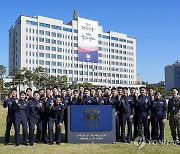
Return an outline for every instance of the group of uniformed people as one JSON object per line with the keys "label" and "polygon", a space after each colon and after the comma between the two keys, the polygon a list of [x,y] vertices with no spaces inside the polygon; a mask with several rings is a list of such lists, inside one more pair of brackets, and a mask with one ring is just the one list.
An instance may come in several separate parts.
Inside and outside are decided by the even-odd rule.
{"label": "group of uniformed people", "polygon": [[[20,91],[20,97],[18,98],[16,89],[12,89],[11,93],[11,97],[4,102],[3,107],[8,108],[8,112],[6,122],[5,145],[9,144],[11,127],[14,125],[15,131],[15,145],[19,147],[20,141],[20,126],[22,123],[23,133],[23,144],[28,145],[27,139],[31,147],[35,142],[37,143],[41,142],[52,145],[54,141],[58,144],[60,144],[62,139],[61,136],[61,130],[64,121],[66,140],[67,142],[67,107],[73,105],[111,105],[116,112],[115,116],[116,124],[116,141],[118,142],[129,143],[137,137],[145,137],[147,143],[150,139],[155,140],[160,142],[164,140],[164,130],[165,120],[169,118],[169,123],[173,140],[175,141],[178,134],[178,138],[180,141],[180,98],[178,94],[178,90],[174,88],[172,90],[172,98],[169,99],[168,106],[160,91],[154,92],[153,88],[148,89],[148,93],[145,87],[140,87],[140,95],[138,96],[135,88],[131,88],[129,93],[127,87],[109,88],[91,88],[91,89],[80,86],[78,90],[73,90],[69,87],[68,89],[63,88],[59,91],[57,87],[53,88],[41,89],[32,93],[32,89],[27,87],[26,91]],[[36,137],[34,138],[35,125],[37,128]],[[53,127],[55,123],[55,133],[53,133]],[[134,133],[132,133],[133,123],[134,125]],[[126,130],[126,124],[127,126],[127,133]]]}

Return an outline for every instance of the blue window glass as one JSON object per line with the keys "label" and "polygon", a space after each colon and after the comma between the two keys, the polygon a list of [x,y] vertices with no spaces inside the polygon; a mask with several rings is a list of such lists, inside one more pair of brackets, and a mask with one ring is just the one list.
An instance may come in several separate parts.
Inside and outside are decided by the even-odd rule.
{"label": "blue window glass", "polygon": [[46,46],[45,49],[46,50],[50,51],[48,50],[50,50],[50,46]]}
{"label": "blue window glass", "polygon": [[39,45],[39,49],[44,50],[44,45]]}
{"label": "blue window glass", "polygon": [[39,23],[39,26],[43,27],[50,28],[50,24],[43,23]]}
{"label": "blue window glass", "polygon": [[44,60],[39,60],[39,63],[40,65],[44,65]]}
{"label": "blue window glass", "polygon": [[46,58],[50,58],[50,54],[48,53],[46,53]]}
{"label": "blue window glass", "polygon": [[78,30],[76,29],[74,29],[74,33],[78,33]]}
{"label": "blue window glass", "polygon": [[59,59],[62,59],[62,55],[57,55],[58,60]]}
{"label": "blue window glass", "polygon": [[46,65],[50,65],[50,61],[46,61]]}
{"label": "blue window glass", "polygon": [[51,58],[56,58],[56,54],[51,54]]}
{"label": "blue window glass", "polygon": [[63,31],[70,32],[72,32],[72,29],[71,28],[67,28],[63,27]]}
{"label": "blue window glass", "polygon": [[62,29],[61,26],[52,25],[51,28],[54,29],[61,30]]}
{"label": "blue window glass", "polygon": [[56,66],[56,62],[54,61],[52,61],[51,64],[52,66]]}
{"label": "blue window glass", "polygon": [[56,37],[56,33],[54,32],[52,32],[51,35],[52,37]]}
{"label": "blue window glass", "polygon": [[56,73],[56,69],[52,69],[52,73]]}
{"label": "blue window glass", "polygon": [[40,42],[44,42],[44,38],[41,38],[40,36],[39,41]]}
{"label": "blue window glass", "polygon": [[111,41],[112,40],[118,41],[118,38],[116,37],[111,37]]}
{"label": "blue window glass", "polygon": [[39,30],[39,34],[44,35],[44,31],[43,30]]}
{"label": "blue window glass", "polygon": [[60,38],[62,37],[62,34],[61,33],[57,33],[57,37]]}
{"label": "blue window glass", "polygon": [[62,62],[57,62],[57,66],[62,66]]}
{"label": "blue window glass", "polygon": [[58,69],[58,73],[62,74],[62,69]]}
{"label": "blue window glass", "polygon": [[56,51],[56,47],[52,47],[51,49],[52,51]]}
{"label": "blue window glass", "polygon": [[50,43],[50,39],[47,39],[46,37],[46,43]]}
{"label": "blue window glass", "polygon": [[103,35],[104,40],[105,39],[109,39],[110,37],[106,35]]}
{"label": "blue window glass", "polygon": [[44,53],[41,53],[40,51],[39,56],[40,57],[44,57]]}
{"label": "blue window glass", "polygon": [[37,22],[32,21],[28,20],[26,20],[26,24],[37,26]]}

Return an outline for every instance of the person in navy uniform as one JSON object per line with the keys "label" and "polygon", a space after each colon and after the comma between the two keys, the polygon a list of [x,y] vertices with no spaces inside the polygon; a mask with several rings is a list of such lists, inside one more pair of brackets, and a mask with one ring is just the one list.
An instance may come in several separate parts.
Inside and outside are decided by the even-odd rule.
{"label": "person in navy uniform", "polygon": [[[134,114],[134,105],[133,98],[130,96],[128,96],[128,89],[129,88],[125,87],[123,89],[123,94],[120,99],[118,108],[119,114],[120,125],[121,135],[121,142],[126,143],[126,142],[131,143],[132,139],[132,122]],[[127,139],[126,136],[125,131],[126,125],[126,121],[127,123],[128,128]]]}
{"label": "person in navy uniform", "polygon": [[33,100],[32,93],[32,88],[27,88],[26,91],[26,95],[27,101]]}
{"label": "person in navy uniform", "polygon": [[111,96],[109,98],[109,103],[107,104],[112,105],[112,108],[115,109],[115,113],[116,123],[116,141],[119,141],[120,140],[120,136],[119,133],[120,135],[119,121],[119,113],[117,109],[118,109],[118,99],[117,90],[115,87],[111,89]]}
{"label": "person in navy uniform", "polygon": [[96,92],[97,90],[96,95],[96,103],[94,104],[99,105],[108,105],[108,101],[102,94],[102,89],[101,88],[97,88]]}
{"label": "person in navy uniform", "polygon": [[82,99],[84,95],[84,87],[85,86],[81,85],[79,87],[79,97]]}
{"label": "person in navy uniform", "polygon": [[49,115],[48,130],[49,128],[49,144],[52,145],[53,143],[53,126],[55,123],[55,131],[56,131],[55,133],[56,137],[55,135],[56,144],[60,144],[61,142],[61,131],[63,119],[64,113],[64,104],[62,103],[61,96],[59,95],[57,95],[55,99],[55,102],[51,102],[48,109]]}
{"label": "person in navy uniform", "polygon": [[107,87],[104,88],[103,96],[106,100],[107,104],[109,104],[110,93],[110,89]]}
{"label": "person in navy uniform", "polygon": [[137,125],[138,121],[137,116],[137,106],[136,108],[137,100],[136,89],[133,87],[131,87],[130,90],[130,95],[128,96],[132,97],[134,104],[134,114],[133,118],[134,126],[134,131],[133,138],[134,140],[137,136]]}
{"label": "person in navy uniform", "polygon": [[81,100],[83,100],[79,97],[79,93],[78,90],[74,90],[73,93],[72,102],[71,100],[71,105],[81,105]]}
{"label": "person in navy uniform", "polygon": [[53,99],[54,98],[58,95],[59,95],[58,87],[54,86],[56,87],[53,87],[52,92]]}
{"label": "person in navy uniform", "polygon": [[23,133],[23,143],[24,145],[28,145],[27,142],[27,126],[28,110],[29,110],[28,107],[28,101],[26,99],[26,93],[23,91],[21,91],[20,94],[20,98],[19,100],[15,100],[15,101],[12,106],[15,113],[14,116],[15,114],[15,138],[16,146],[19,146],[20,142],[20,126],[22,123]]}
{"label": "person in navy uniform", "polygon": [[177,142],[176,140],[178,136],[178,144],[180,143],[180,96],[178,94],[178,90],[176,88],[172,88],[171,91],[172,96],[169,100],[168,103],[167,118],[169,120],[169,124],[171,132],[171,135],[174,142],[175,143]]}
{"label": "person in navy uniform", "polygon": [[34,91],[33,96],[33,100],[30,100],[29,103],[29,142],[30,146],[33,146],[34,142],[34,135],[35,125],[37,126],[37,130],[36,143],[39,143],[41,139],[42,131],[42,120],[41,118],[44,111],[44,109],[42,101],[40,101],[40,96],[38,91]]}
{"label": "person in navy uniform", "polygon": [[54,98],[52,96],[52,92],[50,88],[47,88],[46,91],[46,96],[43,102],[44,109],[44,113],[41,115],[43,115],[42,118],[42,127],[43,125],[42,134],[42,142],[45,142],[43,143],[47,144],[47,127],[49,118],[48,109],[50,103],[54,101]]}
{"label": "person in navy uniform", "polygon": [[70,87],[68,87],[66,91],[67,91],[67,94],[66,95],[68,99],[68,106],[70,106],[72,102],[72,88]]}
{"label": "person in navy uniform", "polygon": [[94,87],[90,89],[90,96],[94,98],[95,100],[96,98],[96,89]]}
{"label": "person in navy uniform", "polygon": [[140,87],[140,95],[138,97],[137,102],[136,106],[137,104],[137,110],[138,126],[138,135],[136,136],[141,136],[142,138],[143,134],[143,131],[142,130],[144,125],[144,136],[147,143],[149,140],[149,122],[151,115],[151,101],[150,97],[146,95],[146,88],[144,87]]}
{"label": "person in navy uniform", "polygon": [[68,129],[67,126],[68,114],[67,110],[69,102],[67,95],[67,92],[65,88],[62,88],[61,91],[61,98],[62,102],[64,105],[64,114],[63,119],[65,130],[65,135],[66,137],[65,142],[67,142],[67,138],[68,134],[67,136]]}
{"label": "person in navy uniform", "polygon": [[44,89],[39,89],[40,100],[43,101],[45,100],[45,94]]}
{"label": "person in navy uniform", "polygon": [[14,101],[18,99],[17,96],[17,91],[14,87],[11,91],[11,97],[4,102],[3,106],[4,108],[8,108],[8,111],[6,119],[6,124],[5,139],[5,143],[4,143],[5,145],[9,144],[10,136],[10,131],[13,124],[14,127],[14,112],[12,108],[12,105]]}
{"label": "person in navy uniform", "polygon": [[95,99],[94,98],[90,96],[90,89],[86,88],[84,90],[84,95],[81,102],[81,105],[95,105]]}
{"label": "person in navy uniform", "polygon": [[[152,122],[153,128],[152,132],[153,132],[152,140],[154,140],[162,142],[164,139],[164,128],[166,117],[167,106],[166,103],[165,99],[162,98],[160,90],[159,92],[158,90],[155,94],[155,98],[152,104]],[[160,129],[160,134],[158,133],[159,131]]]}
{"label": "person in navy uniform", "polygon": [[[155,96],[154,96],[154,89],[152,87],[148,89],[148,95],[150,98],[152,104],[155,98]],[[153,120],[151,115],[151,119],[149,120],[149,123],[151,123],[151,140],[153,138],[153,133],[155,132],[153,131],[155,129],[153,128]],[[150,130],[149,130],[149,136],[150,136]],[[150,124],[149,124],[150,125]],[[149,138],[150,138],[150,137]]]}

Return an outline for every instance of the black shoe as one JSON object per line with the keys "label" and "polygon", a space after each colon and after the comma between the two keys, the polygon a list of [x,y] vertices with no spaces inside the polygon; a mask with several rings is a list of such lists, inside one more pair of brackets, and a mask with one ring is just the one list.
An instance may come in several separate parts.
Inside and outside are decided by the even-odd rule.
{"label": "black shoe", "polygon": [[32,146],[35,144],[31,143],[28,145]]}
{"label": "black shoe", "polygon": [[127,140],[127,143],[131,143],[131,140]]}
{"label": "black shoe", "polygon": [[50,141],[49,145],[53,145],[52,141],[51,143]]}
{"label": "black shoe", "polygon": [[41,141],[37,139],[36,140],[35,138],[35,142],[38,143]]}
{"label": "black shoe", "polygon": [[61,143],[56,142],[57,145],[61,145]]}
{"label": "black shoe", "polygon": [[27,143],[23,143],[23,145],[28,146],[28,144]]}
{"label": "black shoe", "polygon": [[47,141],[43,141],[44,145],[45,144],[49,143]]}
{"label": "black shoe", "polygon": [[4,145],[9,145],[9,142],[5,142]]}
{"label": "black shoe", "polygon": [[20,145],[19,144],[15,144],[16,147]]}

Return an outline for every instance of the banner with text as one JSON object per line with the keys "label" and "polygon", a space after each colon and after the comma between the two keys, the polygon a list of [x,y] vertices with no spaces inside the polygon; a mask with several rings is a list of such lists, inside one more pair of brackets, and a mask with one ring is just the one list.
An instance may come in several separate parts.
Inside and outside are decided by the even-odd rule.
{"label": "banner with text", "polygon": [[86,19],[80,18],[78,16],[78,59],[79,61],[92,62],[98,63],[98,22]]}

